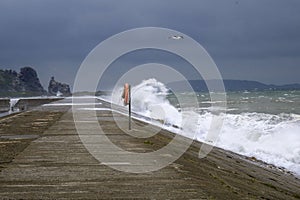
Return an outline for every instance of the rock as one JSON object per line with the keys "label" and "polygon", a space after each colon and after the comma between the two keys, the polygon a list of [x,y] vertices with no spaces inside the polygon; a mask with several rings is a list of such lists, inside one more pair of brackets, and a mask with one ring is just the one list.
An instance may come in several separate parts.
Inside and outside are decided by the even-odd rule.
{"label": "rock", "polygon": [[49,83],[48,90],[49,95],[62,96],[69,96],[71,95],[70,88],[68,84],[62,83],[55,81],[54,77],[51,77],[51,79]]}
{"label": "rock", "polygon": [[20,84],[21,82],[22,91],[40,92],[42,94],[46,93],[45,92],[44,88],[42,86],[35,70],[30,67],[23,67],[25,68],[21,68],[19,76]]}
{"label": "rock", "polygon": [[0,96],[37,96],[46,95],[47,93],[42,86],[36,72],[33,68],[29,67],[22,67],[19,74],[16,71],[12,70],[0,70]]}

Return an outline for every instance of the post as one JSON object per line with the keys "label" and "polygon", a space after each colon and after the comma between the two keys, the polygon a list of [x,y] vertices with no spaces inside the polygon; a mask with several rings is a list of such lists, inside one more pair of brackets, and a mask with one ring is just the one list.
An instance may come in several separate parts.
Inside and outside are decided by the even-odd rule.
{"label": "post", "polygon": [[124,84],[124,88],[123,92],[122,97],[124,100],[124,106],[128,106],[127,105],[129,106],[128,109],[129,112],[128,129],[131,130],[131,86],[127,83]]}
{"label": "post", "polygon": [[128,127],[130,131],[131,129],[131,87],[129,84],[129,89],[128,94],[129,92],[128,96],[129,94],[129,126]]}

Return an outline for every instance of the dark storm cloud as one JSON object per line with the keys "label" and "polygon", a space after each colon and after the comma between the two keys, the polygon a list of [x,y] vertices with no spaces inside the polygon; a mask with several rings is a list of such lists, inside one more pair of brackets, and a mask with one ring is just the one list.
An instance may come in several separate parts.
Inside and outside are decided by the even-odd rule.
{"label": "dark storm cloud", "polygon": [[161,1],[157,0],[145,1],[138,0],[82,1],[41,1],[1,0],[0,5],[0,68],[11,67],[15,69],[25,65],[35,66],[45,86],[52,74],[62,81],[73,83],[76,72],[85,56],[100,42],[114,34],[132,28],[147,26],[156,26],[174,29],[182,32],[192,37],[205,47],[216,62],[224,78],[257,80],[269,83],[281,83],[300,82],[300,78],[294,74],[300,74],[300,1],[296,0],[193,0],[186,1],[172,0]]}

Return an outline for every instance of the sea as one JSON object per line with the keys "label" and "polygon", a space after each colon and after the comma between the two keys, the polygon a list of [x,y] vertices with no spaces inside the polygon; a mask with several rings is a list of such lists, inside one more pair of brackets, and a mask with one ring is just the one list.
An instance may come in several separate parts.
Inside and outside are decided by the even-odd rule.
{"label": "sea", "polygon": [[[254,157],[258,160],[280,167],[292,172],[297,175],[300,175],[300,91],[250,91],[226,92],[226,100],[227,108],[217,113],[224,120],[215,144],[216,146],[245,156]],[[195,93],[181,92],[174,94],[165,84],[153,79],[143,80],[140,84],[132,86],[132,111],[138,114],[142,120],[147,120],[151,123],[153,119],[161,122],[162,127],[175,133],[181,134],[201,142],[207,142],[206,138],[216,111],[212,109],[214,104],[219,103],[211,101],[210,93],[199,92]],[[104,98],[116,104],[123,105],[121,96],[123,88],[121,87],[114,90],[112,95]],[[183,120],[192,127],[190,131],[184,132],[180,131]],[[189,100],[194,94],[197,98],[197,106]],[[184,104],[184,110],[180,107]],[[178,97],[180,100],[180,105],[178,102]]]}

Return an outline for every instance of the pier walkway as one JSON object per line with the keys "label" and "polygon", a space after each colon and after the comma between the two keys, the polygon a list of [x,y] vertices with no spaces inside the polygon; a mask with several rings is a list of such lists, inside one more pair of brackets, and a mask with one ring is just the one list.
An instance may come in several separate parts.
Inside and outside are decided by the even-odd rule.
{"label": "pier walkway", "polygon": [[[41,127],[53,119],[53,124],[30,140],[27,146],[18,153],[11,162],[0,162],[0,199],[300,199],[300,181],[294,176],[256,161],[216,148],[204,159],[199,159],[198,154],[200,143],[196,142],[175,162],[160,170],[146,173],[129,173],[116,170],[111,168],[94,158],[84,146],[76,130],[69,98],[55,103],[51,106],[44,106],[38,107],[33,111],[24,112],[9,119],[0,119],[0,135],[16,135],[20,133],[14,131],[14,123],[22,118],[23,122],[35,119],[34,124],[26,128],[26,135],[34,135],[35,127]],[[105,108],[111,107],[107,102],[99,101],[97,115],[99,122],[111,141],[116,145],[127,151],[141,153],[154,151],[168,144],[174,135],[164,130],[149,138],[135,138],[124,133],[117,125],[114,119],[126,124],[127,118],[121,114],[115,113],[113,118],[113,113]],[[86,130],[92,135],[97,133],[95,127],[89,125],[88,116],[86,121],[78,122],[86,124]],[[0,147],[11,141],[17,143],[25,138],[10,138],[6,136],[6,140],[0,140]],[[56,118],[53,113],[48,115],[41,114],[50,111],[56,113],[64,113],[60,118]],[[146,131],[156,127],[146,126],[141,131]],[[130,162],[126,163],[115,163],[115,165],[126,165],[130,166]],[[135,121],[141,127],[146,124]],[[138,129],[134,125],[132,129]]]}

